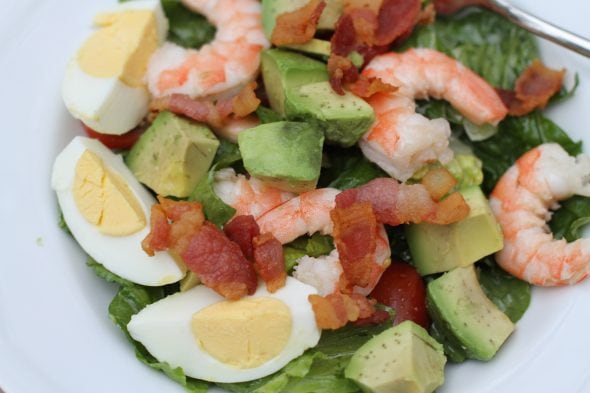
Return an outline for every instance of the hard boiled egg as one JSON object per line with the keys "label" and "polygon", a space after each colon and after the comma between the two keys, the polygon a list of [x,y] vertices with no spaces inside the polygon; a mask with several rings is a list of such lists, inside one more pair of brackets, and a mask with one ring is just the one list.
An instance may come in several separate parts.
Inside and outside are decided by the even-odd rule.
{"label": "hard boiled egg", "polygon": [[143,285],[154,286],[164,285],[181,280],[187,268],[178,263],[167,253],[161,252],[150,258],[142,249],[141,242],[149,232],[149,216],[151,207],[155,202],[154,197],[144,189],[125,165],[122,159],[96,140],[77,136],[57,157],[53,167],[52,186],[56,192],[63,216],[71,232],[83,249],[93,258],[114,273],[126,279]]}
{"label": "hard boiled egg", "polygon": [[144,79],[150,56],[165,39],[168,28],[168,22],[164,14],[159,0],[125,2],[112,11],[99,14],[94,19],[96,29],[84,43],[68,65],[62,88],[62,94],[66,106],[73,116],[83,121],[87,126],[100,133],[120,135],[134,128],[147,113],[150,96],[145,84]]}
{"label": "hard boiled egg", "polygon": [[208,381],[226,383],[247,381],[264,377],[278,371],[293,359],[299,356],[308,348],[316,346],[322,332],[317,327],[312,309],[307,297],[318,292],[314,288],[288,276],[285,287],[270,294],[262,283],[254,294],[236,301],[228,301],[207,287],[200,285],[185,292],[178,292],[148,306],[132,317],[127,327],[132,337],[143,344],[153,356],[174,368],[181,367],[188,376]]}

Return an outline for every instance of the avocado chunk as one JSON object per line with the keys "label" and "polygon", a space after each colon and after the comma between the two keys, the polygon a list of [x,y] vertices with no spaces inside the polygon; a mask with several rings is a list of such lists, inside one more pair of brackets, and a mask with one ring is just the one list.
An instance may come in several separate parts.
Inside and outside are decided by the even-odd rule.
{"label": "avocado chunk", "polygon": [[324,136],[322,132],[308,123],[288,122],[287,121],[263,124],[240,133],[238,137],[238,143],[244,166],[251,175],[278,188],[288,191],[300,193],[314,189],[320,174]]}
{"label": "avocado chunk", "polygon": [[[266,37],[270,40],[274,29],[276,25],[276,18],[282,14],[295,11],[307,5],[310,0],[262,0],[262,21],[263,27]],[[326,5],[319,18],[317,28],[320,30],[334,30],[336,22],[340,18],[344,5],[344,0],[324,0]]]}
{"label": "avocado chunk", "polygon": [[368,341],[354,353],[345,371],[345,376],[355,381],[363,391],[369,393],[430,393],[443,384],[444,380],[444,368],[446,361],[442,345],[432,338],[422,327],[409,320],[386,330]]}
{"label": "avocado chunk", "polygon": [[478,186],[472,186],[460,190],[470,208],[470,213],[466,218],[456,223],[445,225],[440,225],[425,223],[407,225],[406,230],[406,235],[409,247],[416,267],[421,275],[428,275],[434,273],[447,271],[459,266],[467,266],[488,255],[498,251],[503,248],[503,237],[501,229],[494,216],[489,206],[488,201]]}
{"label": "avocado chunk", "polygon": [[321,128],[325,133],[326,141],[346,147],[353,145],[369,128],[374,120],[374,111],[365,101],[351,93],[347,92],[341,96],[333,91],[328,81],[329,77],[324,63],[309,58],[303,55],[282,50],[272,49],[262,53],[262,72],[264,82],[272,109],[289,120],[309,122]]}
{"label": "avocado chunk", "polygon": [[297,44],[283,45],[280,47],[284,48],[294,50],[308,54],[314,56],[318,56],[326,60],[329,58],[331,51],[331,45],[330,41],[313,38],[308,42],[301,44]]}
{"label": "avocado chunk", "polygon": [[487,298],[482,289],[477,278],[474,266],[459,267],[430,282],[427,287],[427,308],[434,322],[441,326],[446,335],[450,335],[449,339],[460,344],[469,358],[487,361],[491,359],[514,330],[514,325],[508,317],[501,311]]}
{"label": "avocado chunk", "polygon": [[139,139],[132,148],[126,158],[127,165],[140,182],[146,185],[159,195],[179,197],[187,197],[202,177],[206,175],[219,145],[219,141],[205,125],[193,122],[169,112],[161,112],[148,129]]}
{"label": "avocado chunk", "polygon": [[313,83],[321,81],[327,81],[329,78],[325,64],[320,61],[312,59],[303,55],[284,50],[276,49],[270,49],[262,52],[261,61],[262,73],[264,82],[271,108],[282,116],[286,117],[285,107],[286,91],[296,88],[305,84]]}
{"label": "avocado chunk", "polygon": [[374,121],[374,113],[372,107],[363,100],[352,94],[348,93],[341,95],[334,92],[328,81],[304,85],[287,92],[286,111],[290,119],[306,121],[316,125],[324,130],[326,140],[347,147],[354,145],[358,140],[368,129]]}

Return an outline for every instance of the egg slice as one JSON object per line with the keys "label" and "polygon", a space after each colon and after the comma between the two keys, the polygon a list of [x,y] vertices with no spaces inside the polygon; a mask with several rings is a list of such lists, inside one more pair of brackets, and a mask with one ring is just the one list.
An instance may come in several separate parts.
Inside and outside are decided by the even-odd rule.
{"label": "egg slice", "polygon": [[165,39],[169,26],[159,0],[125,2],[112,11],[98,14],[94,22],[96,29],[79,49],[68,65],[62,87],[62,95],[66,106],[72,115],[84,122],[87,126],[100,133],[120,135],[134,128],[147,113],[150,97],[144,81],[145,74],[150,56]]}
{"label": "egg slice", "polygon": [[93,258],[115,274],[136,283],[149,286],[158,286],[178,281],[184,276],[186,269],[182,264],[178,264],[168,253],[161,252],[152,257],[148,256],[142,249],[141,242],[151,230],[148,225],[151,206],[156,202],[154,197],[144,189],[125,165],[121,157],[115,154],[97,140],[78,136],[57,157],[53,167],[52,186],[56,191],[59,204],[68,227],[82,248]]}
{"label": "egg slice", "polygon": [[178,292],[148,306],[132,317],[127,327],[132,337],[143,344],[153,356],[173,367],[181,367],[188,376],[208,381],[224,383],[242,382],[260,378],[276,372],[307,349],[316,345],[322,333],[317,327],[308,296],[317,292],[314,288],[288,276],[285,286],[274,293],[269,293],[263,284],[259,286],[255,294],[236,301],[228,301],[207,287],[200,285],[185,292]]}

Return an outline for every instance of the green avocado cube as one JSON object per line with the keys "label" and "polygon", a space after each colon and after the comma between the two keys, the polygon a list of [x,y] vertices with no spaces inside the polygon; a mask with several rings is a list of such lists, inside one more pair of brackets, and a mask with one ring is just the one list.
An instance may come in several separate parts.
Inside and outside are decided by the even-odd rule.
{"label": "green avocado cube", "polygon": [[491,210],[487,199],[479,187],[473,186],[460,190],[470,208],[470,213],[466,218],[456,223],[445,225],[440,225],[425,223],[407,225],[406,230],[406,235],[410,251],[413,257],[414,264],[421,275],[427,275],[435,273],[448,271],[457,267],[470,265],[482,258],[498,251],[503,248],[503,237],[501,229]]}
{"label": "green avocado cube", "polygon": [[345,376],[355,381],[364,392],[371,393],[431,393],[444,383],[444,368],[446,361],[442,346],[427,333],[425,329],[411,321],[408,320],[386,330],[370,339],[354,353],[345,371]]}
{"label": "green avocado cube", "polygon": [[460,344],[470,358],[486,361],[491,359],[514,330],[514,325],[511,321],[484,293],[477,278],[474,265],[454,269],[429,283],[427,287],[427,305],[429,313],[433,320],[442,327],[451,340]]}
{"label": "green avocado cube", "polygon": [[189,120],[166,111],[160,113],[148,129],[133,146],[126,158],[126,163],[137,179],[158,194],[164,196],[187,197],[202,177],[206,175],[220,143],[207,126]]}
{"label": "green avocado cube", "polygon": [[262,72],[264,83],[271,108],[282,116],[286,116],[285,108],[286,92],[302,85],[322,81],[327,81],[329,78],[325,63],[310,58],[300,54],[278,49],[270,49],[262,52],[261,63]]}
{"label": "green avocado cube", "polygon": [[324,136],[321,131],[307,123],[289,122],[284,121],[264,124],[241,132],[238,137],[238,143],[244,166],[250,174],[280,189],[297,193],[311,190],[315,188],[320,174]]}
{"label": "green avocado cube", "polygon": [[374,112],[371,106],[363,100],[351,93],[347,92],[342,96],[334,92],[329,82],[323,81],[304,85],[287,92],[286,111],[288,119],[308,121],[324,130],[326,141],[339,144],[344,147],[349,147],[355,144],[362,135],[367,131],[374,121]]}
{"label": "green avocado cube", "polygon": [[346,147],[354,145],[358,140],[370,127],[374,120],[374,111],[364,100],[349,92],[340,95],[333,91],[329,83],[329,77],[324,63],[310,58],[304,55],[278,49],[273,49],[262,52],[262,73],[270,104],[273,110],[289,120],[309,122],[322,129],[325,133],[326,141]]}

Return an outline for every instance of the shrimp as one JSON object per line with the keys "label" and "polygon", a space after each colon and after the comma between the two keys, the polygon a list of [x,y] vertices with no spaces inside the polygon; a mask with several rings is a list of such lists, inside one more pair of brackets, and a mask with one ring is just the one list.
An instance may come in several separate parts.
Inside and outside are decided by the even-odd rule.
{"label": "shrimp", "polygon": [[295,197],[295,194],[277,189],[253,177],[248,178],[240,174],[236,175],[235,171],[231,168],[225,168],[216,172],[214,176],[213,189],[215,193],[222,201],[237,210],[235,215],[251,215],[257,218],[272,209]]}
{"label": "shrimp", "polygon": [[260,3],[255,0],[182,0],[189,9],[202,14],[218,29],[212,42],[203,46],[199,50],[183,48],[168,41],[153,54],[148,65],[147,76],[149,90],[155,98],[167,96],[175,93],[188,95],[192,98],[234,94],[249,82],[256,78],[260,63],[260,51],[270,46],[262,28]]}
{"label": "shrimp", "polygon": [[416,112],[415,98],[424,99],[430,97],[447,100],[464,116],[476,125],[481,125],[487,123],[495,125],[506,116],[507,110],[494,89],[483,79],[457,61],[437,51],[429,49],[411,49],[403,53],[389,53],[375,57],[363,71],[363,76],[378,78],[384,82],[399,87],[396,92],[375,94],[367,100],[375,112],[376,120],[372,128],[359,140],[359,145],[365,156],[398,180],[405,181],[428,162],[438,160],[444,164],[452,159],[453,154],[449,147],[450,125],[444,118],[430,120]]}
{"label": "shrimp", "polygon": [[[335,198],[341,191],[331,188],[323,188],[306,192],[271,210],[257,219],[261,233],[271,232],[282,244],[288,243],[305,234],[312,234],[318,232],[325,235],[332,234],[333,224],[329,213],[335,206]],[[338,288],[343,270],[339,260],[338,251],[334,249],[329,255],[316,258],[306,256],[301,258],[298,265],[295,269],[294,276],[301,281],[314,286],[319,290],[321,295],[332,293]],[[383,271],[389,265],[391,253],[388,238],[383,225],[379,223],[377,227],[375,257],[375,262],[383,269],[375,269],[369,285],[363,288],[355,286],[353,290],[363,295],[367,296],[377,283]]]}
{"label": "shrimp", "polygon": [[258,126],[261,123],[257,116],[253,115],[250,115],[242,118],[229,118],[219,127],[214,127],[214,133],[218,136],[227,140],[233,143],[238,143],[238,134],[245,130]]}
{"label": "shrimp", "polygon": [[548,143],[539,146],[525,153],[503,176],[497,184],[490,197],[490,205],[503,231],[504,241],[504,248],[496,254],[496,260],[501,267],[517,277],[535,285],[548,286],[564,285],[577,283],[590,275],[590,239],[581,239],[568,243],[564,240],[555,240],[547,224],[551,216],[551,210],[558,207],[558,201],[577,195],[590,196],[590,158],[583,155],[573,158],[558,144]]}

